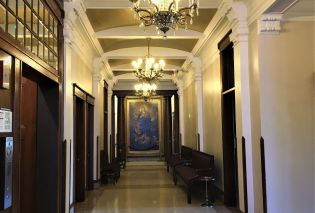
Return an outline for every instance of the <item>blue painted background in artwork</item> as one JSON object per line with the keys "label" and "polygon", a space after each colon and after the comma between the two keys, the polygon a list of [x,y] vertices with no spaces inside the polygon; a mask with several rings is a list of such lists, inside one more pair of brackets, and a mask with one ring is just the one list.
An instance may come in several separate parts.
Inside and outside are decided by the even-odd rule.
{"label": "blue painted background in artwork", "polygon": [[130,145],[129,147],[131,151],[142,151],[155,150],[159,150],[159,136],[158,105],[157,103],[147,102],[130,102],[129,109],[129,117],[130,139]]}

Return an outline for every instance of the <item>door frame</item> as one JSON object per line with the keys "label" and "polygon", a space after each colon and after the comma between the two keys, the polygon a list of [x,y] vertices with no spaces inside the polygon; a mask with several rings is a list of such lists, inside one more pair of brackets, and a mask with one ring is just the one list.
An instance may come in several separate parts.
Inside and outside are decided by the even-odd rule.
{"label": "door frame", "polygon": [[[73,145],[73,187],[74,203],[82,201],[83,200],[77,201],[76,198],[76,192],[75,194],[76,188],[76,154],[77,156],[76,149],[77,144],[76,131],[76,121],[77,123],[76,115],[77,111],[76,106],[76,102],[79,98],[84,104],[83,108],[84,116],[83,122],[84,128],[83,126],[84,131],[83,135],[84,141],[84,148],[83,152],[84,164],[84,171],[81,173],[84,174],[84,191],[93,189],[94,177],[93,179],[94,173],[94,136],[95,138],[94,131],[94,112],[95,98],[84,90],[77,84],[73,84],[73,140],[74,138]],[[92,116],[89,116],[89,107],[93,107],[93,112]],[[84,198],[85,200],[85,195]]]}
{"label": "door frame", "polygon": [[[77,101],[78,99],[83,102],[83,110],[82,110],[84,114],[83,117],[83,136],[84,140],[83,144],[80,145],[84,147],[83,149],[83,153],[87,153],[86,152],[85,146],[86,148],[86,129],[85,125],[86,115],[86,96],[74,83],[73,100],[73,150],[73,195],[74,203],[84,201],[85,197],[85,195],[83,196],[83,200],[77,200],[77,179],[77,154],[78,156],[77,149],[78,144],[77,141],[77,131],[76,127],[77,119]],[[84,184],[84,186],[83,187],[85,191],[86,175],[86,161],[85,154],[81,156],[84,160],[83,164],[84,164],[82,175],[83,173],[84,175],[84,181],[80,184]]]}
{"label": "door frame", "polygon": [[93,96],[87,95],[86,102],[86,117],[87,115],[86,122],[86,144],[87,142],[86,149],[86,172],[87,178],[86,176],[87,187],[88,191],[93,189],[93,185],[94,163],[93,165],[94,157],[94,109],[95,111],[94,104],[95,100]]}
{"label": "door frame", "polygon": [[[218,48],[220,51],[221,73],[221,107],[222,129],[222,140],[223,156],[224,186],[224,203],[235,207],[239,208],[240,203],[239,202],[238,169],[237,143],[236,132],[236,111],[235,88],[234,62],[234,54],[233,52],[229,66],[232,66],[233,72],[230,76],[226,76],[225,66],[226,62],[224,58],[225,51],[231,48],[233,49],[233,43],[231,42],[229,37],[232,32],[233,31],[229,31],[219,43]],[[232,112],[233,120],[233,124],[230,124],[235,128],[231,134],[235,133],[234,134],[234,150],[233,148],[234,153],[232,157],[234,161],[234,166],[231,165],[231,156],[227,156],[228,152],[231,153],[229,150],[231,144],[227,144],[225,136],[226,129],[225,128],[226,117],[225,111],[225,107],[224,98],[228,96],[233,94],[233,102],[232,100],[233,107]],[[227,176],[231,176],[231,172],[228,175],[227,172],[234,168],[234,172],[232,174],[236,175],[234,176],[235,185],[234,183],[235,190],[235,194],[232,198],[229,194],[232,189],[233,185],[228,189],[227,185],[231,185],[228,183]]]}

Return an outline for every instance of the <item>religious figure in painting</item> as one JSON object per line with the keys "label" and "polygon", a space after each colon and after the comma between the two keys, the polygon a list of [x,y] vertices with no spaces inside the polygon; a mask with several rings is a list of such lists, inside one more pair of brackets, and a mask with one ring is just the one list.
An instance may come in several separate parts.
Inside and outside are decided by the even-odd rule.
{"label": "religious figure in painting", "polygon": [[157,104],[145,102],[131,102],[130,105],[130,149],[134,151],[159,150],[159,140],[158,117],[158,108]]}

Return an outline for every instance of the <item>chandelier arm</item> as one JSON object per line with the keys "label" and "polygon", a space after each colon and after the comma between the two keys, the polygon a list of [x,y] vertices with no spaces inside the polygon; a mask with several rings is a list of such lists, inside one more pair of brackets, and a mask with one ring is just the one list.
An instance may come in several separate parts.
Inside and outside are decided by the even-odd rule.
{"label": "chandelier arm", "polygon": [[[140,9],[136,9],[135,12],[138,13],[139,17],[153,17],[153,13],[150,11],[146,9],[138,8]],[[142,12],[149,14],[146,16],[142,16],[141,13]]]}
{"label": "chandelier arm", "polygon": [[193,5],[189,7],[186,7],[179,9],[178,13],[183,14],[181,13],[187,10],[191,10],[193,6]]}
{"label": "chandelier arm", "polygon": [[156,9],[156,13],[158,13],[160,11],[158,6],[155,4],[151,2],[153,1],[150,1],[152,6]]}
{"label": "chandelier arm", "polygon": [[144,17],[140,17],[140,19],[143,23],[145,26],[151,26],[153,24],[152,19],[146,19],[146,18],[150,17],[148,16]]}
{"label": "chandelier arm", "polygon": [[171,11],[173,4],[174,6],[174,0],[169,6],[168,11],[171,12],[173,11]]}

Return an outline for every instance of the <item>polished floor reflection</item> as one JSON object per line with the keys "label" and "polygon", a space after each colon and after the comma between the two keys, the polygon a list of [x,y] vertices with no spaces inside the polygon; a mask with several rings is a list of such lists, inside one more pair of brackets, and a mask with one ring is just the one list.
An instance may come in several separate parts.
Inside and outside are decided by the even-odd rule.
{"label": "polished floor reflection", "polygon": [[160,213],[228,213],[232,212],[223,206],[217,204],[214,208],[202,207],[200,205],[204,200],[204,196],[195,193],[192,197],[192,204],[187,204],[185,189],[180,183],[175,187],[172,181],[171,173],[167,173],[165,166],[152,165],[142,166],[127,166],[127,168],[122,172],[121,177],[116,185],[110,184],[103,186],[99,189],[93,191],[88,194],[87,200],[83,203],[77,204],[75,208],[75,213]]}

